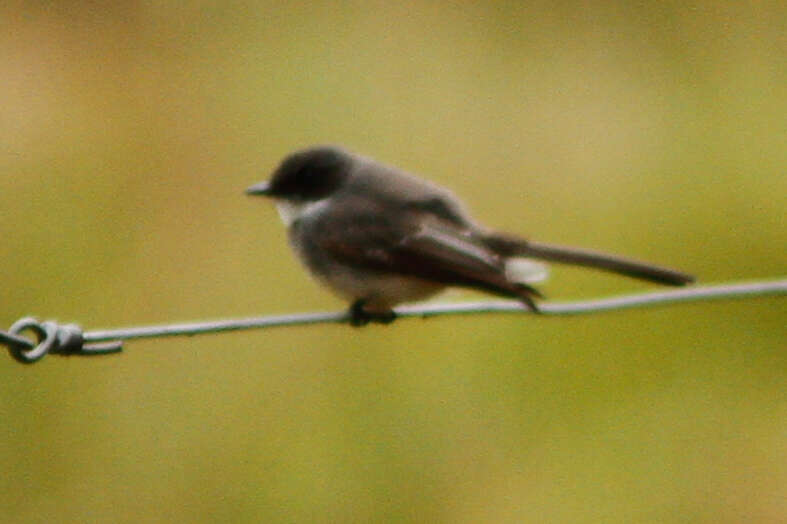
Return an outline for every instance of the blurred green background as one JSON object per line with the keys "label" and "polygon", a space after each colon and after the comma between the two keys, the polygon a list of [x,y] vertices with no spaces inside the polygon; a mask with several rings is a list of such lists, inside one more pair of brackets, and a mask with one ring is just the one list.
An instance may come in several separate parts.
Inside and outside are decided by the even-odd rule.
{"label": "blurred green background", "polygon": [[[690,270],[707,282],[785,275],[787,187],[787,10],[782,2],[462,2],[358,3],[11,1],[0,6],[0,327],[28,313],[94,328],[344,308],[343,304],[309,280],[288,250],[283,228],[269,203],[243,196],[243,188],[266,177],[288,151],[315,143],[338,143],[454,188],[484,223],[539,239],[612,251]],[[318,326],[130,343],[120,356],[90,359],[52,357],[27,368],[5,357],[0,363],[0,522],[782,522],[787,514],[787,311],[783,299],[749,299],[567,318],[485,316],[402,321],[387,327]],[[635,281],[558,267],[543,290],[550,298],[567,299],[653,289]],[[479,297],[453,291],[442,300]]]}

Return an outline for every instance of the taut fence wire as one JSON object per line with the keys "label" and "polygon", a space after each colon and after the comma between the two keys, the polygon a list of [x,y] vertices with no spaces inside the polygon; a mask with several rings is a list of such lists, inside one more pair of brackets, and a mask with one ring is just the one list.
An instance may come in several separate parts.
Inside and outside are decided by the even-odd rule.
{"label": "taut fence wire", "polygon": [[[28,364],[36,362],[48,354],[89,356],[122,352],[124,340],[194,335],[286,326],[333,323],[350,323],[350,314],[345,311],[304,313],[222,320],[87,331],[75,324],[60,324],[52,320],[40,321],[31,317],[21,318],[6,331],[0,330],[0,344],[7,346],[12,357],[19,362]],[[544,302],[539,305],[540,315],[553,316],[568,316],[688,302],[770,296],[782,296],[787,294],[787,279],[695,286],[680,289],[632,294],[582,301]],[[533,313],[517,301],[483,301],[402,306],[395,309],[396,317],[403,318],[494,313]],[[26,335],[27,331],[32,333],[32,338]]]}

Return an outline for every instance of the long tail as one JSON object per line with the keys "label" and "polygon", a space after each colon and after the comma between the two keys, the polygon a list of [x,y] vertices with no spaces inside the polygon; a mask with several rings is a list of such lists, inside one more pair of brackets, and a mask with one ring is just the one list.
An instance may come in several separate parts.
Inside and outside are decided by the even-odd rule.
{"label": "long tail", "polygon": [[530,257],[547,261],[577,265],[589,267],[668,285],[682,286],[693,282],[696,278],[686,273],[652,264],[617,256],[579,248],[567,247],[523,240],[512,236],[494,233],[486,237],[485,242],[495,251],[505,256],[519,256]]}

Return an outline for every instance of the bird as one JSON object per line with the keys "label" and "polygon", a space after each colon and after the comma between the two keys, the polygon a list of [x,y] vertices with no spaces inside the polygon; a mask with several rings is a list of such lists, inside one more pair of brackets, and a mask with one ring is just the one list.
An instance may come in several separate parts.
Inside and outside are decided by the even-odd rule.
{"label": "bird", "polygon": [[349,316],[352,325],[361,326],[370,322],[389,323],[396,318],[394,308],[397,304],[425,299],[449,287],[469,288],[520,301],[533,312],[539,312],[537,300],[544,297],[533,285],[546,277],[546,262],[579,265],[666,285],[681,286],[694,282],[694,276],[677,270],[591,250],[544,243],[489,229],[472,219],[461,201],[450,191],[398,168],[387,165],[340,147],[319,145],[295,151],[283,159],[268,180],[250,186],[245,193],[272,198],[287,230],[289,243],[302,263],[317,280],[350,303]]}

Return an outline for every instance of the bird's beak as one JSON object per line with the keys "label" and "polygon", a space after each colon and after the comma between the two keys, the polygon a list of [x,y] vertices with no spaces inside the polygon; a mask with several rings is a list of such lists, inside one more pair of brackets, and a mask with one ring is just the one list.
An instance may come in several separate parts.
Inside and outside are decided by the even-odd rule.
{"label": "bird's beak", "polygon": [[271,188],[269,181],[264,181],[251,186],[246,189],[245,192],[248,195],[269,195]]}

